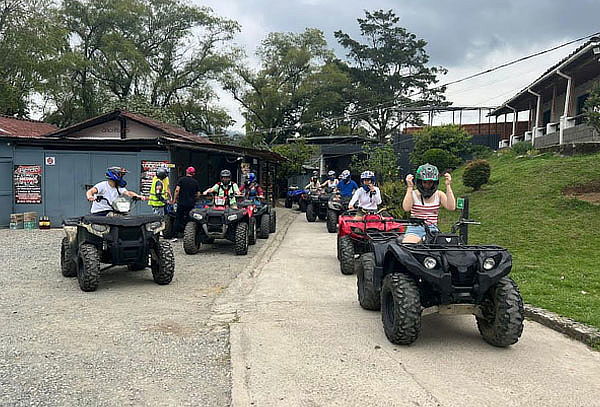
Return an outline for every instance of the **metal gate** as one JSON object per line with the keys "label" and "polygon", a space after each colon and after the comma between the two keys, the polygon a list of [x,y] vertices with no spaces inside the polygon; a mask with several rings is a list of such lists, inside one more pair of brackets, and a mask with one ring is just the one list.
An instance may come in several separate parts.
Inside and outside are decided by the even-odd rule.
{"label": "metal gate", "polygon": [[0,227],[8,227],[10,219],[10,215],[12,208],[12,179],[13,169],[12,167],[13,163],[11,158],[0,158],[0,180]]}

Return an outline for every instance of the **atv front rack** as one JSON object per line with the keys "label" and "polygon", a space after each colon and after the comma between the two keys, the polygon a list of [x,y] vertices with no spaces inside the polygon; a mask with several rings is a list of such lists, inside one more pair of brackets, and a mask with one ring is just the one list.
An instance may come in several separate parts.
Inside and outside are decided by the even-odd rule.
{"label": "atv front rack", "polygon": [[498,246],[492,245],[457,245],[447,246],[435,244],[407,243],[400,243],[400,246],[412,252],[424,253],[422,252],[428,253],[432,251],[444,252],[459,251],[508,251],[506,248]]}

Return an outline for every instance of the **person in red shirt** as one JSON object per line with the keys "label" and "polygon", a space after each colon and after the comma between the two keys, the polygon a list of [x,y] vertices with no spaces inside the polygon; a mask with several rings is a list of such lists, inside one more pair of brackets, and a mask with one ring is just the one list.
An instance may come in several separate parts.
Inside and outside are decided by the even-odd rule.
{"label": "person in red shirt", "polygon": [[257,199],[261,200],[264,199],[264,191],[257,182],[255,173],[247,173],[245,184],[241,186],[240,191],[247,199],[253,200]]}

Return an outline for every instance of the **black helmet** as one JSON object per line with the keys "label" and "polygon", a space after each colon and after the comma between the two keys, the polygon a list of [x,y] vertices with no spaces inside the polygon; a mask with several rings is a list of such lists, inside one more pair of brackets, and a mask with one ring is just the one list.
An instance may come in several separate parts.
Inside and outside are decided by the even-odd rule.
{"label": "black helmet", "polygon": [[156,174],[157,177],[162,180],[166,178],[168,176],[169,172],[168,168],[164,167],[161,167],[157,169]]}

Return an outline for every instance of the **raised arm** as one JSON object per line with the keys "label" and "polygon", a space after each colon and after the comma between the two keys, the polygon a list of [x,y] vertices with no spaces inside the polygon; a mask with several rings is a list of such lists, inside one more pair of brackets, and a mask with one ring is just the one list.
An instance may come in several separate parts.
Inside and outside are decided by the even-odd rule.
{"label": "raised arm", "polygon": [[440,191],[440,202],[442,206],[448,210],[453,211],[456,209],[456,202],[451,186],[452,179],[450,174],[446,173],[444,176],[446,180],[446,193]]}
{"label": "raised arm", "polygon": [[412,210],[413,202],[413,197],[412,193],[414,185],[413,181],[414,177],[412,174],[408,174],[406,178],[407,186],[406,194],[405,195],[402,206],[404,211],[409,212]]}

